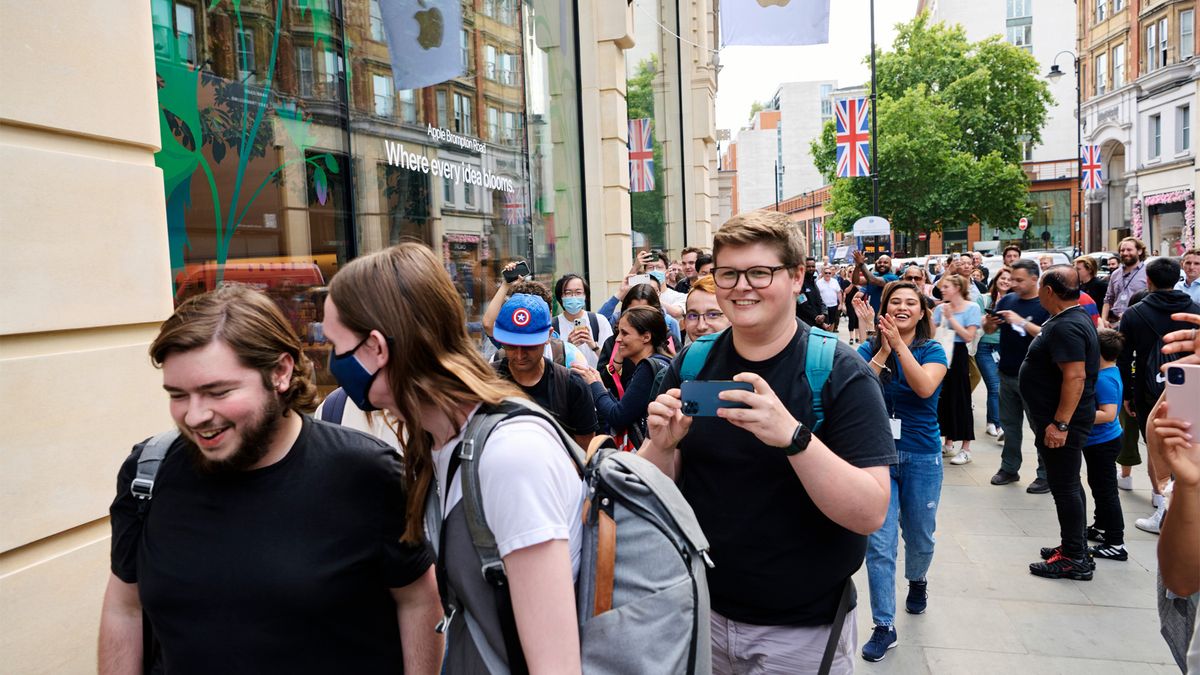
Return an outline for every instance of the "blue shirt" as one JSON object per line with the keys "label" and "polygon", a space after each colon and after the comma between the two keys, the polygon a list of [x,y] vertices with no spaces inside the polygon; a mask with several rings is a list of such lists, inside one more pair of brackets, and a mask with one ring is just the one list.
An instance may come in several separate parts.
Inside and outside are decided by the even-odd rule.
{"label": "blue shirt", "polygon": [[[896,451],[918,454],[932,454],[940,451],[941,441],[938,419],[938,405],[941,383],[930,398],[920,398],[908,384],[897,358],[892,360],[896,361],[894,375],[884,385],[884,401],[892,416],[901,420],[901,436],[895,443]],[[944,365],[948,364],[944,348],[935,340],[927,340],[909,347],[918,364],[934,363]],[[870,342],[859,345],[857,352],[869,362],[873,356]]]}
{"label": "blue shirt", "polygon": [[[871,306],[877,314],[880,312],[881,298],[884,287],[877,285],[868,283],[865,287],[868,300]],[[883,279],[886,283],[899,280],[899,277],[895,274],[889,273],[882,275],[873,275],[877,278]]]}
{"label": "blue shirt", "polygon": [[[1101,406],[1107,404],[1115,404],[1119,407],[1122,403],[1123,387],[1119,370],[1115,365],[1099,370],[1095,386],[1096,410]],[[1112,421],[1094,425],[1091,434],[1085,443],[1085,447],[1113,440],[1123,435],[1118,415]]]}
{"label": "blue shirt", "polygon": [[[970,302],[963,311],[954,313],[955,318],[962,327],[971,326],[979,327],[977,333],[982,330],[982,311],[977,303]],[[943,304],[936,307],[934,311],[933,321],[936,327],[942,325],[943,320],[942,316],[944,308],[949,305]],[[967,342],[955,331],[954,342],[959,343]]]}
{"label": "blue shirt", "polygon": [[1194,302],[1200,304],[1200,277],[1188,284],[1186,279],[1180,280],[1175,287],[1175,290],[1180,290],[1186,292]]}

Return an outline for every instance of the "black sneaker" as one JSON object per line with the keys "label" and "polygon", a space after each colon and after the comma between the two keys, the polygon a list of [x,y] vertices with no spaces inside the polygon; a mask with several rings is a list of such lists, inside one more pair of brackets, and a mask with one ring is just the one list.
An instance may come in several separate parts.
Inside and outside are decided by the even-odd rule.
{"label": "black sneaker", "polygon": [[[1062,555],[1062,547],[1060,546],[1040,548],[1040,555],[1043,560],[1048,560],[1057,555],[1061,557]],[[1096,565],[1091,553],[1091,549],[1088,549],[1088,553],[1087,557],[1090,568],[1094,570]]]}
{"label": "black sneaker", "polygon": [[1110,545],[1102,543],[1096,546],[1089,547],[1088,552],[1093,558],[1097,558],[1116,561],[1124,561],[1128,560],[1128,553],[1124,545]]}
{"label": "black sneaker", "polygon": [[1086,529],[1086,536],[1087,540],[1101,543],[1105,543],[1105,536],[1104,531],[1098,529],[1093,525],[1089,525]]}
{"label": "black sneaker", "polygon": [[906,611],[911,614],[921,615],[926,611],[927,605],[927,581],[909,581],[909,589],[906,601]]}
{"label": "black sneaker", "polygon": [[1043,478],[1037,478],[1027,487],[1026,492],[1032,494],[1044,494],[1050,492],[1050,487],[1047,480]]}
{"label": "black sneaker", "polygon": [[990,484],[1000,486],[1009,484],[1019,480],[1019,474],[1008,472],[1002,469],[1001,468],[990,480]]}
{"label": "black sneaker", "polygon": [[888,650],[897,646],[898,636],[893,626],[877,626],[873,628],[872,636],[862,648],[862,656],[866,661],[875,662],[883,660]]}
{"label": "black sneaker", "polygon": [[1091,580],[1093,576],[1092,564],[1086,559],[1072,559],[1064,557],[1056,551],[1050,558],[1043,562],[1036,562],[1029,565],[1030,573],[1036,576],[1053,579]]}

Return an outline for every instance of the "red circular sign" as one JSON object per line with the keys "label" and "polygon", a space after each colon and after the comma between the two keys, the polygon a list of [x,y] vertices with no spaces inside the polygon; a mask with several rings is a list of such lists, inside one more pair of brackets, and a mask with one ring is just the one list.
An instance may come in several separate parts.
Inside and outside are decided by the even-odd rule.
{"label": "red circular sign", "polygon": [[925,241],[927,238],[927,233],[922,232],[918,234],[918,239],[921,241]]}
{"label": "red circular sign", "polygon": [[1019,229],[1024,232],[1028,227],[1028,219],[1024,217],[1019,220]]}
{"label": "red circular sign", "polygon": [[527,326],[531,321],[531,314],[526,308],[519,308],[513,312],[512,319],[514,325],[521,327]]}

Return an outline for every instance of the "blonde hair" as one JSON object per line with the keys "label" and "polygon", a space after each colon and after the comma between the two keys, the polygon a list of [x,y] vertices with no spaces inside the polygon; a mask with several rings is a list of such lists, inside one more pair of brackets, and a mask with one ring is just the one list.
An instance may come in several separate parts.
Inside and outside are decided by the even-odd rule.
{"label": "blonde hair", "polygon": [[433,441],[422,420],[422,407],[433,406],[455,424],[461,423],[461,409],[481,403],[498,404],[506,397],[525,396],[518,388],[504,380],[483,360],[469,337],[462,301],[443,266],[428,247],[415,243],[405,243],[353,260],[337,274],[330,284],[330,296],[344,325],[361,336],[377,329],[392,341],[388,362],[384,367],[400,417],[401,431],[406,437],[404,469],[407,481],[406,527],[401,541],[418,544],[424,537],[424,507],[433,477]]}
{"label": "blonde hair", "polygon": [[938,283],[946,282],[950,283],[956,287],[961,297],[965,300],[969,300],[969,282],[967,278],[959,274],[949,274],[942,277]]}
{"label": "blonde hair", "polygon": [[266,389],[276,390],[271,377],[283,354],[291,356],[294,364],[288,388],[278,396],[286,409],[309,413],[316,409],[317,390],[313,380],[313,364],[303,352],[301,343],[293,328],[275,303],[262,292],[242,284],[226,283],[217,289],[188,299],[161,325],[159,333],[148,350],[154,366],[160,368],[170,355],[202,348],[219,339],[231,348],[243,366],[259,371]]}
{"label": "blonde hair", "polygon": [[722,225],[714,235],[713,244],[713,253],[714,263],[723,247],[743,247],[761,243],[772,248],[777,252],[782,264],[792,270],[804,264],[803,243],[798,229],[794,227],[786,214],[772,211],[757,210],[732,217]]}

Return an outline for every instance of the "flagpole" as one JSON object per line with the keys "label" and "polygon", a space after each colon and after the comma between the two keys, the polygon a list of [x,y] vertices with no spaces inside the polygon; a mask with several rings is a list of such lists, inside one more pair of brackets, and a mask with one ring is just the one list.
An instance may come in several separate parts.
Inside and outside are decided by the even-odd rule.
{"label": "flagpole", "polygon": [[[870,98],[871,102],[871,151],[872,157],[871,161],[872,171],[872,215],[879,216],[878,197],[878,191],[879,169],[877,157],[877,120],[876,109],[877,105],[876,80],[876,60],[874,6],[874,0],[870,0],[871,82]],[[876,242],[876,253],[878,258],[879,247]]]}

